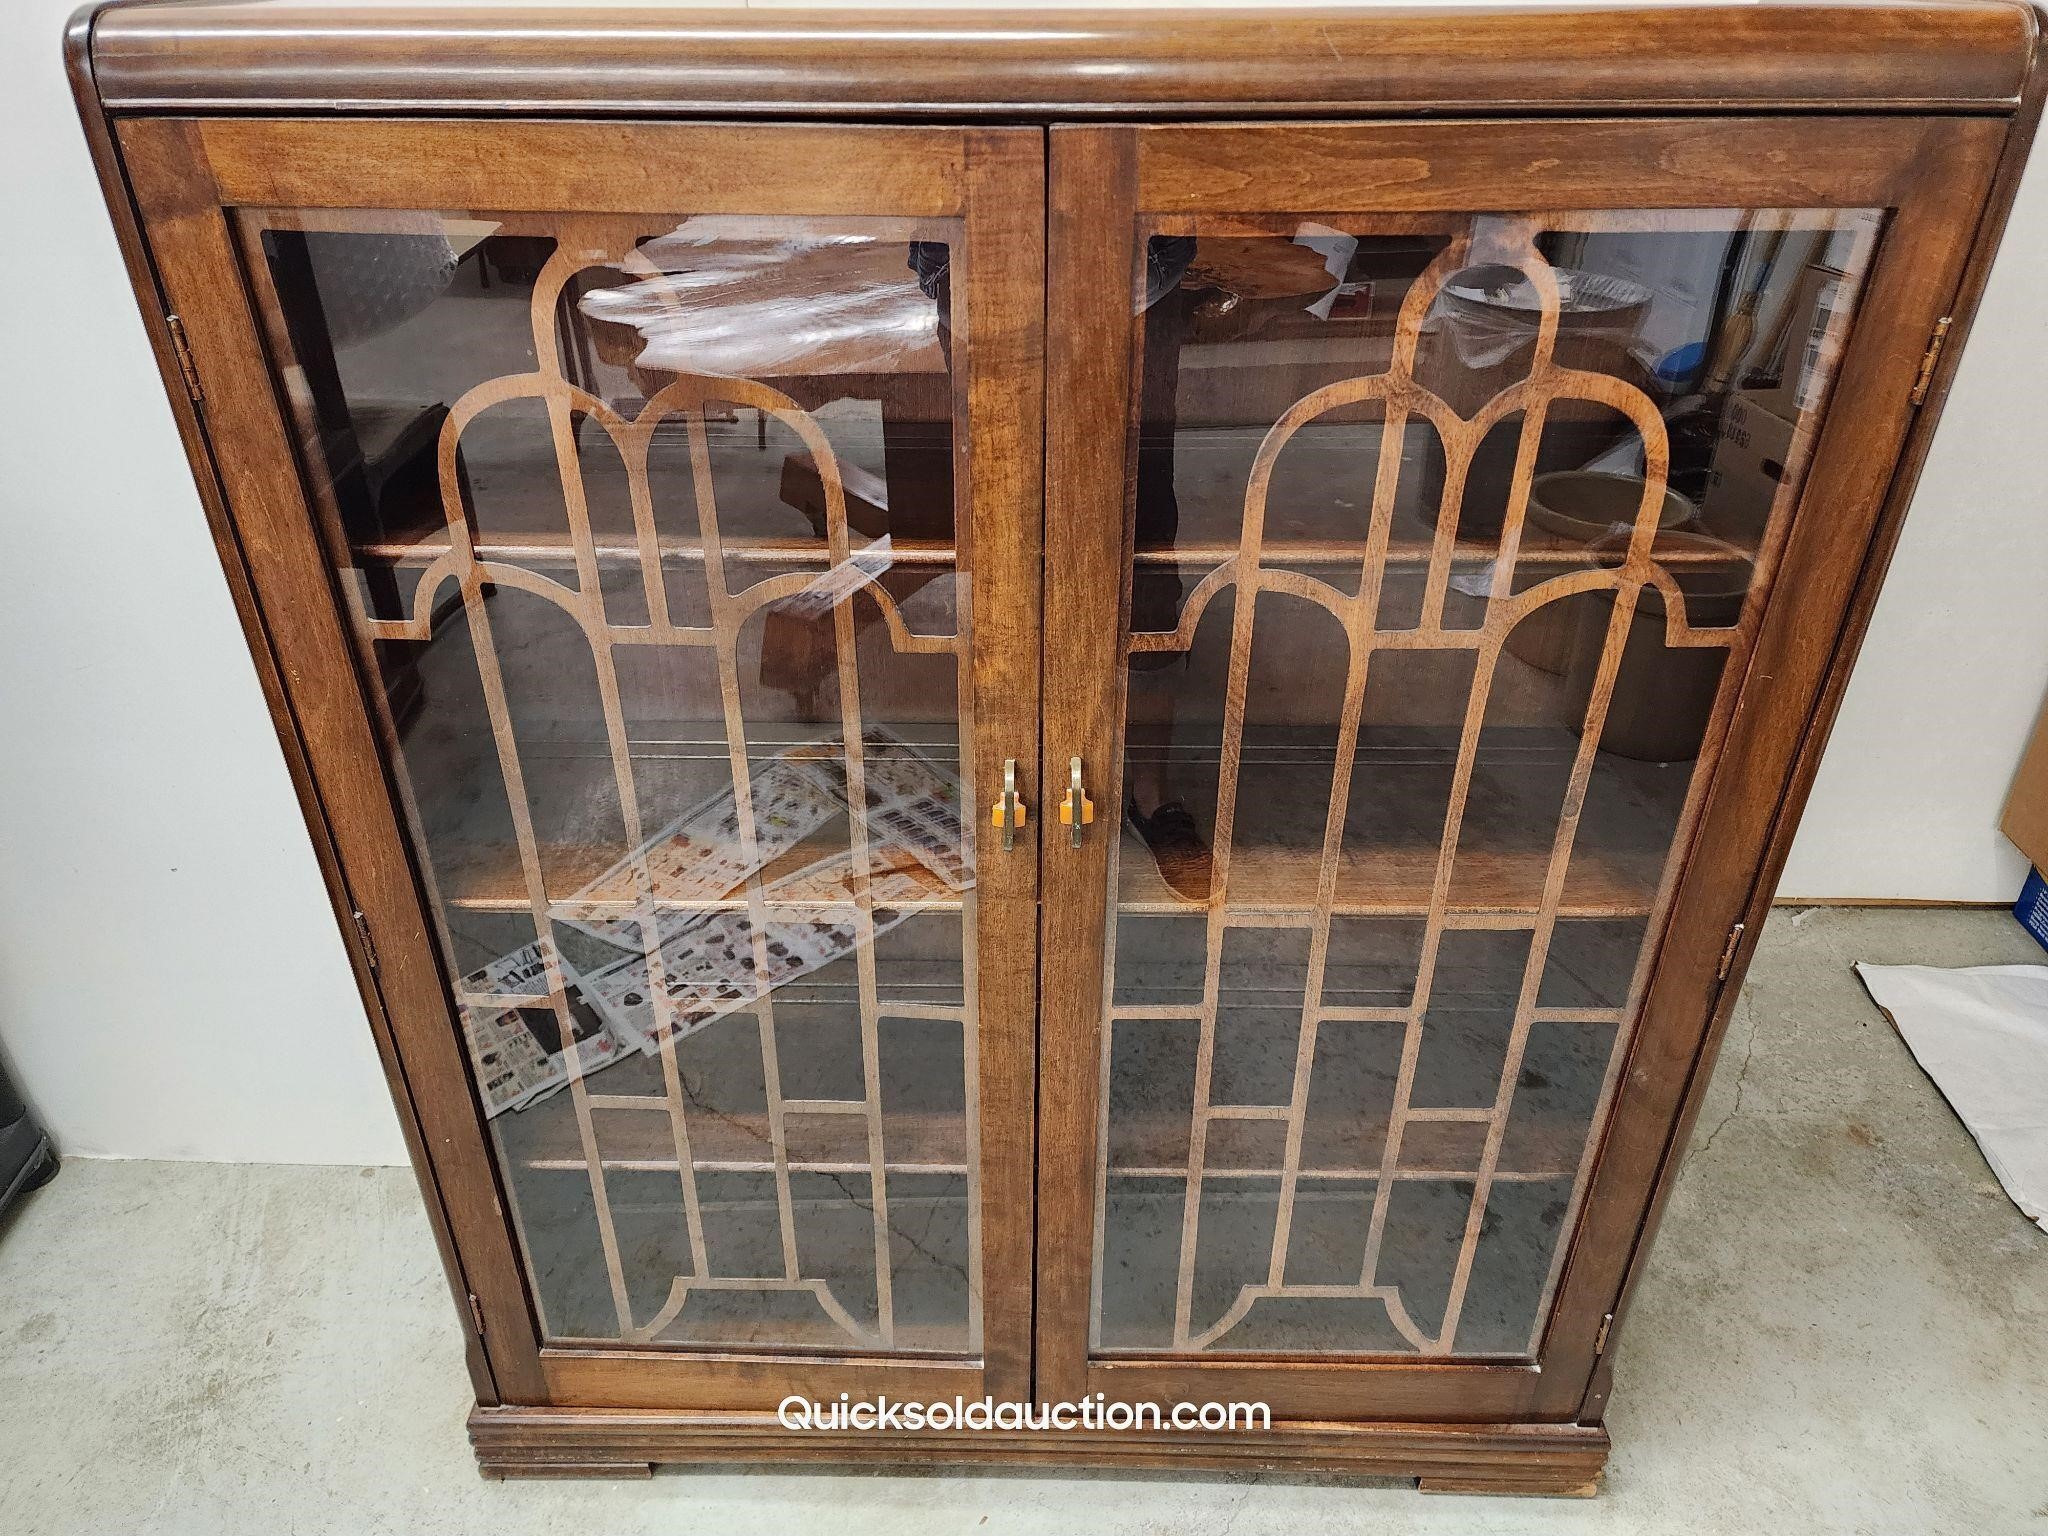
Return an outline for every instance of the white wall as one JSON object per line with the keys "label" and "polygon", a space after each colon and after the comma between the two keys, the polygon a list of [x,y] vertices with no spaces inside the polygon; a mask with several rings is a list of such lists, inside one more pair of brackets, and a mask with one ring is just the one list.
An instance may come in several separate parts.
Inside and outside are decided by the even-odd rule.
{"label": "white wall", "polygon": [[[0,16],[0,109],[12,145],[0,198],[12,225],[0,248],[0,419],[9,424],[0,466],[0,527],[8,576],[0,622],[0,1048],[69,1154],[371,1163],[400,1160],[402,1148],[318,875],[102,207],[62,76],[57,38],[73,0],[18,0]],[[2017,889],[2019,862],[1994,831],[1998,805],[2048,676],[2048,503],[2038,471],[2048,354],[2048,295],[2027,273],[2048,236],[2048,175],[2030,181],[1784,884],[1788,895],[2003,900]]]}
{"label": "white wall", "polygon": [[0,469],[0,917],[0,1048],[64,1152],[89,1155],[375,1163],[402,1160],[403,1146],[302,821],[142,329],[63,77],[59,39],[72,0],[17,0],[0,19],[0,103],[13,142],[0,195],[10,225],[0,247],[0,416],[7,423]]}
{"label": "white wall", "polygon": [[2010,902],[2025,875],[2025,861],[1996,830],[2000,809],[2048,685],[2048,285],[2041,281],[2043,247],[2048,244],[2048,153],[2036,149],[2014,212],[1780,887],[1781,899],[1835,897]]}

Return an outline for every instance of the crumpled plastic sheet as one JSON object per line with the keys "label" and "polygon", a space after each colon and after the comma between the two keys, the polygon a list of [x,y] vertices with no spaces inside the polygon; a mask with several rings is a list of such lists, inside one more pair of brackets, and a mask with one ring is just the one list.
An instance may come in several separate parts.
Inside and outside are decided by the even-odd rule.
{"label": "crumpled plastic sheet", "polygon": [[579,306],[588,319],[630,327],[642,338],[635,364],[643,369],[772,380],[778,376],[939,371],[945,366],[938,343],[940,304],[905,255],[906,243],[850,232],[822,232],[793,225],[771,230],[763,220],[698,215],[642,246],[621,270],[641,280],[585,292]]}

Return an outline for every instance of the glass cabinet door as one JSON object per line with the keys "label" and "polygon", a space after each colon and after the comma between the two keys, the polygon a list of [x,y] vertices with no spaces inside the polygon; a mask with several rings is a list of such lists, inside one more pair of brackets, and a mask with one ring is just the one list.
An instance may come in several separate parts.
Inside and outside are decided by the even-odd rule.
{"label": "glass cabinet door", "polygon": [[[961,135],[839,133],[783,143],[754,129],[649,131],[668,201],[587,211],[565,183],[558,212],[451,195],[386,207],[373,172],[347,209],[306,198],[223,201],[373,721],[452,1007],[425,1028],[456,1032],[546,1364],[630,1351],[653,1360],[636,1390],[700,1403],[719,1394],[691,1361],[800,1357],[848,1366],[810,1381],[837,1390],[862,1384],[864,1363],[909,1362],[934,1389],[982,1389],[984,1360],[1021,1370],[1029,1297],[1012,1254],[1028,1251],[1028,1158],[989,1166],[986,1147],[1028,1145],[1033,845],[1004,849],[985,822],[1009,756],[1033,751],[1034,689],[1006,687],[994,649],[1035,626],[1036,492],[995,487],[990,464],[1037,454],[1036,438],[992,369],[1031,370],[1037,311],[1007,296],[1034,281],[1030,225],[1011,273],[983,259],[992,214],[966,197]],[[1029,132],[985,138],[975,173],[1021,208],[1033,206],[1041,141]],[[821,151],[873,183],[813,201]],[[434,129],[423,129],[409,188],[436,185]],[[602,146],[583,174],[606,180],[625,151]],[[761,159],[739,184],[698,167]],[[739,1401],[782,1396],[760,1371]]]}
{"label": "glass cabinet door", "polygon": [[1147,236],[1120,759],[1105,763],[1106,798],[1121,812],[1110,849],[1095,1350],[1292,1351],[1529,1358],[1649,947],[1728,707],[1720,688],[1777,548],[1881,221],[1876,210],[1457,216],[1387,234],[1371,217]]}
{"label": "glass cabinet door", "polygon": [[464,1038],[546,1338],[558,1342],[978,1353],[979,1301],[967,938],[975,865],[969,669],[961,663],[961,545],[955,530],[949,269],[957,228],[886,221],[650,216],[641,220],[245,209],[239,216],[260,289],[274,295],[280,347],[352,624],[375,670],[393,766],[457,991]]}
{"label": "glass cabinet door", "polygon": [[[1466,1363],[1530,1381],[1664,934],[1846,355],[1864,329],[1872,276],[1896,205],[1851,186],[1821,202],[1743,201],[1723,173],[1682,207],[1595,202],[1560,170],[1518,212],[1385,206],[1303,178],[1291,148],[1341,165],[1331,131],[1243,130],[1217,160],[1201,130],[1054,136],[1054,298],[1114,290],[1130,350],[1111,444],[1093,448],[1077,363],[1054,360],[1052,547],[1086,515],[1122,524],[1114,590],[1091,595],[1115,634],[1114,656],[1090,675],[1084,623],[1049,614],[1050,675],[1101,676],[1109,718],[1048,726],[1046,779],[1076,750],[1097,809],[1091,847],[1047,844],[1048,912],[1088,902],[1101,960],[1048,1005],[1047,1067],[1088,1104],[1088,1147],[1046,1167],[1048,1218],[1072,1206],[1065,1319],[1097,1390],[1210,1396],[1184,1367],[1238,1361],[1274,1400],[1388,1412],[1394,1375],[1288,1377],[1291,1361]],[[1059,511],[1063,443],[1108,486],[1069,521]],[[1121,168],[1130,203],[1099,216],[1058,214]],[[1467,155],[1454,130],[1412,130],[1419,165]]]}

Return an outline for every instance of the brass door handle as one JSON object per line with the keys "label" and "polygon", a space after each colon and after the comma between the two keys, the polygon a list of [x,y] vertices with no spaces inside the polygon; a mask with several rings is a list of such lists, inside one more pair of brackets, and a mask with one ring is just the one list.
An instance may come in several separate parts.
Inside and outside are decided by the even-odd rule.
{"label": "brass door handle", "polygon": [[1092,823],[1095,815],[1094,804],[1084,791],[1082,759],[1078,756],[1070,759],[1070,786],[1060,808],[1060,822],[1069,827],[1071,846],[1078,847],[1082,844],[1082,828]]}
{"label": "brass door handle", "polygon": [[1006,851],[1013,850],[1016,831],[1024,825],[1027,818],[1027,809],[1017,790],[1016,781],[1017,764],[1015,759],[1006,759],[1004,766],[1004,785],[1002,793],[992,808],[991,824],[1002,831],[1002,846]]}

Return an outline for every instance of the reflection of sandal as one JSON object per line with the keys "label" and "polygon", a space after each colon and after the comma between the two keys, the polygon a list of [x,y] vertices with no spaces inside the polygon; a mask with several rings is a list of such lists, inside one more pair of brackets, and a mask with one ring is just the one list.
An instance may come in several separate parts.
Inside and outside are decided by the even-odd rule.
{"label": "reflection of sandal", "polygon": [[1179,800],[1162,803],[1148,816],[1140,814],[1133,803],[1128,809],[1128,820],[1152,853],[1164,882],[1187,901],[1208,902],[1212,877],[1211,853],[1194,817]]}

